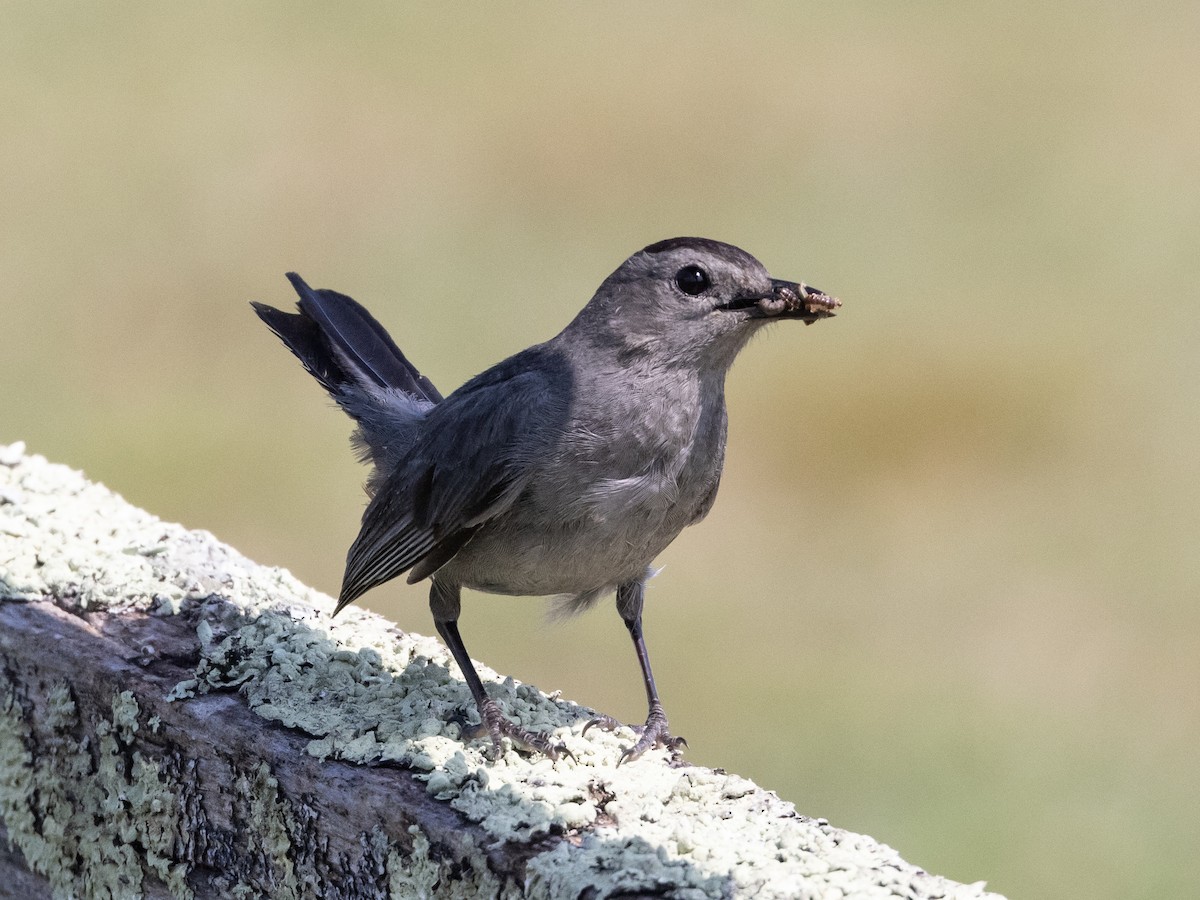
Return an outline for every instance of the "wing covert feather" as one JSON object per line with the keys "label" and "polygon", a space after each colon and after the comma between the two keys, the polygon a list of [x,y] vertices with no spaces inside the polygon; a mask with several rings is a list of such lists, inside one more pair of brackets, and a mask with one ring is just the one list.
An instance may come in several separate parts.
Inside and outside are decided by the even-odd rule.
{"label": "wing covert feather", "polygon": [[413,581],[430,576],[465,545],[473,531],[511,506],[536,472],[540,460],[553,451],[567,421],[571,388],[569,367],[561,355],[542,345],[520,353],[470,381],[431,410],[409,455],[382,483],[364,513],[361,531],[349,551],[338,610],[378,585],[416,566]]}

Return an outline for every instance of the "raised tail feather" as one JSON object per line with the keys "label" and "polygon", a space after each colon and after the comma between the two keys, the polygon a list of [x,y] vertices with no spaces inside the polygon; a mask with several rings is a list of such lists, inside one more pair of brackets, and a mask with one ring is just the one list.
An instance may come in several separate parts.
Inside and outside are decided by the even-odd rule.
{"label": "raised tail feather", "polygon": [[435,386],[412,365],[385,330],[364,307],[346,295],[325,289],[313,290],[297,273],[287,273],[288,278],[299,295],[298,313],[288,313],[258,302],[251,303],[257,314],[297,357],[306,369],[340,402],[345,389],[356,387],[369,392],[379,388],[396,388],[417,399],[435,403],[442,401],[442,396]]}

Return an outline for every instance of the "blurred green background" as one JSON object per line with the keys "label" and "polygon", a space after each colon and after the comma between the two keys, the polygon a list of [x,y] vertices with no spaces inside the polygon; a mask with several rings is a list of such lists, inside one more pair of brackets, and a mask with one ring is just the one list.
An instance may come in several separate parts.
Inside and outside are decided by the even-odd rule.
{"label": "blurred green background", "polygon": [[[285,269],[361,299],[444,392],[503,356],[558,331],[626,255],[661,237],[694,233],[743,245],[780,277],[803,279],[845,299],[845,313],[813,328],[777,327],[750,347],[730,376],[731,443],[722,494],[710,518],[671,546],[650,592],[646,631],[666,706],[694,761],[746,774],[811,814],[877,837],[928,869],[1019,897],[1156,898],[1200,893],[1200,615],[1196,547],[1200,539],[1197,282],[1200,275],[1200,8],[1195,4],[756,3],[740,5],[610,3],[403,7],[352,4],[4,4],[0,44],[0,438],[73,465],[163,517],[210,530],[251,556],[334,592],[364,503],[345,419],[250,312],[249,299],[291,305]],[[645,714],[634,656],[611,605],[549,631],[543,603],[468,595],[461,627],[472,654],[499,669],[631,721]],[[431,632],[424,588],[387,585],[366,601],[410,630]]]}

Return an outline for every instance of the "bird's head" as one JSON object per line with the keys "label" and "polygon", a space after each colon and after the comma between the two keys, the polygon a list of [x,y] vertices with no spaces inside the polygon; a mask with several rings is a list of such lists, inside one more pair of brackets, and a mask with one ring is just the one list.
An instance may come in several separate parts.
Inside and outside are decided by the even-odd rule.
{"label": "bird's head", "polygon": [[625,354],[648,357],[663,365],[680,364],[709,368],[728,367],[747,340],[766,322],[789,319],[810,323],[833,316],[841,301],[803,283],[774,279],[757,259],[737,247],[709,239],[684,237],[665,240],[648,246],[625,261],[601,286],[571,328],[584,330],[590,338],[613,346]]}

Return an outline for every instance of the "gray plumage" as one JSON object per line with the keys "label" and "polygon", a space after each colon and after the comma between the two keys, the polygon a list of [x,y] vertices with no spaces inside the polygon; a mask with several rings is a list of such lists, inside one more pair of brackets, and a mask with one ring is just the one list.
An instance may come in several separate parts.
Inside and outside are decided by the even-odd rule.
{"label": "gray plumage", "polygon": [[431,605],[437,626],[465,673],[497,752],[501,735],[553,755],[562,748],[507,721],[479,684],[457,631],[461,587],[508,595],[559,595],[561,611],[578,612],[613,590],[641,660],[652,713],[630,758],[659,743],[677,753],[680,741],[669,736],[641,638],[642,591],[653,560],[685,527],[702,519],[712,506],[722,470],[726,440],[725,375],[738,352],[762,324],[785,317],[810,322],[831,315],[839,301],[805,285],[772,279],[756,259],[736,247],[706,239],[676,238],[646,247],[609,275],[583,310],[557,336],[498,363],[443,399],[363,307],[344,295],[309,288],[297,275],[288,275],[300,296],[298,315],[254,303],[257,312],[358,425],[354,442],[374,467],[361,532],[349,550],[338,610],[372,588],[407,571],[409,583],[432,578]]}

